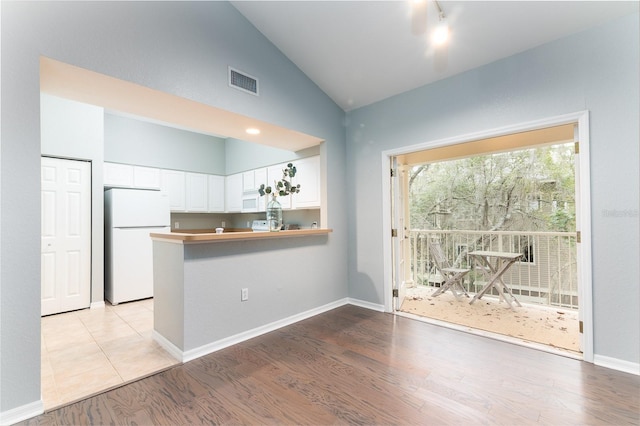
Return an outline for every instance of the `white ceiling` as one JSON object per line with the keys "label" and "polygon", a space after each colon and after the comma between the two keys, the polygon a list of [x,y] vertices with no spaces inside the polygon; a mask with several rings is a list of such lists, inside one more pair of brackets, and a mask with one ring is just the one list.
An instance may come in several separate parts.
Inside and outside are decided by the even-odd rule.
{"label": "white ceiling", "polygon": [[[434,50],[428,41],[427,35],[414,35],[411,30],[411,1],[391,1],[233,1],[233,5],[260,31],[345,111],[354,109],[509,56],[603,23],[620,16],[638,11],[639,1],[439,1],[450,25],[452,38],[445,49]],[[438,18],[436,5],[429,0],[427,24],[431,29]]]}

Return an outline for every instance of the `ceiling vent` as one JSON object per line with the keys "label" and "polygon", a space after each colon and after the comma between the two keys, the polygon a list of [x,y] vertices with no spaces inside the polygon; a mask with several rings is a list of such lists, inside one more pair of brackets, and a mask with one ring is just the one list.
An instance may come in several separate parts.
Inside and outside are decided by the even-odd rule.
{"label": "ceiling vent", "polygon": [[229,67],[229,86],[248,93],[258,96],[258,80],[251,76],[238,70]]}

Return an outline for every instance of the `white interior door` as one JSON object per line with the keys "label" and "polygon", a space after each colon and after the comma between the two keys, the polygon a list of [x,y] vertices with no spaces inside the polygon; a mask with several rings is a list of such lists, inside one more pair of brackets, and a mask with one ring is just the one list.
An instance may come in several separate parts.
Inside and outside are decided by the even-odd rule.
{"label": "white interior door", "polygon": [[396,235],[392,238],[393,250],[393,270],[394,310],[399,310],[404,300],[407,286],[407,281],[411,275],[409,270],[408,257],[409,244],[406,226],[408,222],[407,218],[408,210],[405,205],[405,195],[408,183],[408,176],[406,168],[398,164],[397,158],[392,159],[392,165],[393,174],[391,183],[392,195],[392,225]]}
{"label": "white interior door", "polygon": [[90,306],[91,218],[91,166],[89,162],[42,157],[41,164],[41,314],[46,315],[85,308]]}

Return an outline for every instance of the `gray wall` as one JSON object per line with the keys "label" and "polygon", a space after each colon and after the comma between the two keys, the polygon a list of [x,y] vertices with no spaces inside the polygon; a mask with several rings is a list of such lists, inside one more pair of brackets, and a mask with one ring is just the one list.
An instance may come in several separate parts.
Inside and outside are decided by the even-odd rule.
{"label": "gray wall", "polygon": [[[347,296],[347,288],[323,290],[327,282],[345,282],[347,275],[347,247],[345,175],[344,113],[227,2],[20,2],[2,1],[1,6],[2,128],[0,151],[0,267],[0,413],[38,403],[40,396],[40,117],[39,59],[41,55],[77,66],[316,136],[326,141],[321,148],[330,189],[327,202],[328,225],[334,229],[325,247],[317,251],[314,261],[327,266],[309,279],[316,291],[308,293],[305,307],[326,304],[328,299]],[[252,96],[227,87],[227,68],[230,64],[260,79],[261,97]],[[251,311],[255,318],[273,318],[272,306],[258,305]],[[298,301],[286,295],[283,301],[295,307]]]}
{"label": "gray wall", "polygon": [[221,175],[225,175],[225,139],[208,135],[201,134],[126,117],[110,114],[105,114],[104,121],[104,155],[105,161],[195,172]]}
{"label": "gray wall", "polygon": [[228,138],[225,145],[226,151],[226,174],[229,175],[241,172],[266,166],[269,166],[315,155],[320,154],[320,146],[310,148],[295,152],[257,144],[232,138]]}
{"label": "gray wall", "polygon": [[[348,114],[347,145],[348,179],[356,183],[349,187],[349,296],[383,304],[382,242],[380,233],[370,231],[379,229],[382,221],[381,200],[382,176],[378,178],[382,151],[585,110],[590,111],[593,290],[594,354],[637,363],[640,358],[639,267],[639,124],[639,16],[635,14],[572,36],[360,109]],[[615,217],[606,211],[622,212]]]}
{"label": "gray wall", "polygon": [[320,150],[318,146],[295,152],[231,138],[223,138],[193,132],[115,114],[105,113],[104,120],[104,160],[110,162],[141,165],[145,166],[221,175],[228,175],[319,154]]}

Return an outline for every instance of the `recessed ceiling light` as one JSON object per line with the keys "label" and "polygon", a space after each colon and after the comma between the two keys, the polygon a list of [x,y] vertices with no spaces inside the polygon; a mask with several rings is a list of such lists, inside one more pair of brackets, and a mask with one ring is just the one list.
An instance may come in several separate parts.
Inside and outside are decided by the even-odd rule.
{"label": "recessed ceiling light", "polygon": [[246,133],[253,135],[257,135],[260,134],[260,130],[256,128],[248,128],[247,130],[246,128]]}

